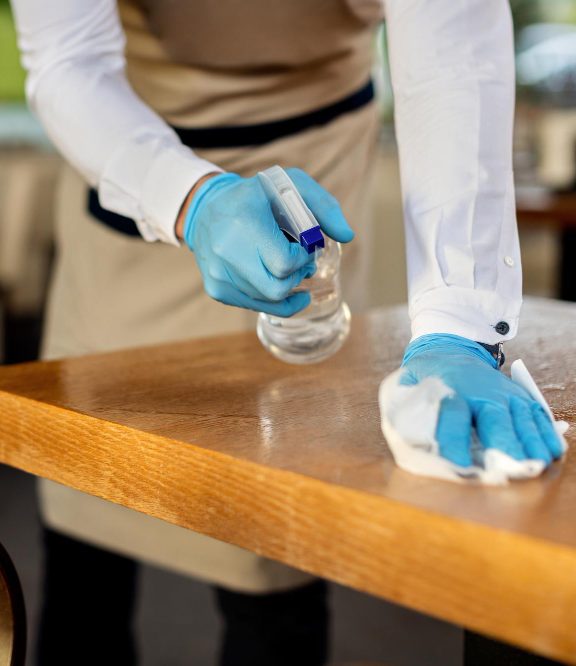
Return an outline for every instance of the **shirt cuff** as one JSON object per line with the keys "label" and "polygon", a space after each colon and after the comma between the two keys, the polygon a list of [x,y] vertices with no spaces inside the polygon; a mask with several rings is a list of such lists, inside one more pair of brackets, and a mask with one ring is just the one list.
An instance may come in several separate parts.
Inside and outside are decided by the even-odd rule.
{"label": "shirt cuff", "polygon": [[426,334],[445,333],[456,335],[487,344],[494,344],[511,340],[517,333],[522,300],[507,301],[494,292],[453,287],[445,287],[432,290],[423,294],[415,301],[410,303],[410,316],[412,323],[412,340]]}
{"label": "shirt cuff", "polygon": [[134,220],[143,238],[148,242],[161,241],[178,247],[180,243],[175,233],[175,224],[181,207],[192,187],[204,176],[210,173],[222,173],[221,168],[195,155],[193,151],[180,143],[176,136],[171,134],[161,136],[149,134],[131,138],[127,145],[115,153],[109,161],[99,183],[99,197],[103,207],[126,216]]}

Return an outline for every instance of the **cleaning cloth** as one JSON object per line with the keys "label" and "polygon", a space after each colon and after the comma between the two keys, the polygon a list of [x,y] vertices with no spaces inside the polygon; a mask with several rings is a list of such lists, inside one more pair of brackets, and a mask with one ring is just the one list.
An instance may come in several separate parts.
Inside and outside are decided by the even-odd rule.
{"label": "cleaning cloth", "polygon": [[[378,391],[382,430],[397,465],[404,470],[418,475],[460,482],[473,480],[489,485],[506,485],[509,480],[533,478],[541,474],[546,466],[545,461],[533,459],[518,460],[495,448],[484,449],[473,429],[471,448],[473,465],[466,467],[459,466],[439,455],[439,448],[435,436],[442,399],[454,396],[454,391],[439,378],[433,376],[426,378],[415,385],[403,385],[400,381],[404,370],[400,369],[383,380]],[[565,421],[556,421],[545,399],[522,361],[517,359],[511,366],[511,378],[528,392],[532,398],[540,403],[550,417],[566,452],[567,445],[563,436],[569,428]]]}

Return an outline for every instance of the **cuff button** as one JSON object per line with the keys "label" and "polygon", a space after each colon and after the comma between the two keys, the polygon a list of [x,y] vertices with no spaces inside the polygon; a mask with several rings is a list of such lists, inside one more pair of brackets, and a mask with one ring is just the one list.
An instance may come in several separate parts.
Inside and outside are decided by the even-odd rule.
{"label": "cuff button", "polygon": [[501,321],[496,324],[495,329],[498,334],[502,335],[506,335],[510,331],[510,327],[508,323],[504,321]]}

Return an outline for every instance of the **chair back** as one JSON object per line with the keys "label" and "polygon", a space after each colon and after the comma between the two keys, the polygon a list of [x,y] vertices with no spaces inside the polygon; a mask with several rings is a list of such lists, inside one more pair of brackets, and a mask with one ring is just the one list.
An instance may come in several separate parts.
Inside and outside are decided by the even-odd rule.
{"label": "chair back", "polygon": [[27,624],[24,599],[20,582],[15,568],[5,548],[0,543],[0,666],[25,666]]}

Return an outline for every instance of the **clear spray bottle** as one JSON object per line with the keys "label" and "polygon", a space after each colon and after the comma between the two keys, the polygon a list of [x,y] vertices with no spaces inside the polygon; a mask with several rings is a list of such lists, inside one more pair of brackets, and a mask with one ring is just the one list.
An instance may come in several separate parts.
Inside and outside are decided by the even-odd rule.
{"label": "clear spray bottle", "polygon": [[303,200],[291,179],[281,167],[274,166],[258,174],[260,182],[269,199],[275,220],[291,241],[300,243],[310,254],[315,253],[317,269],[313,276],[297,289],[310,291],[311,304],[298,314],[286,318],[260,313],[258,319],[257,334],[264,347],[280,360],[290,363],[304,364],[322,361],[338,351],[348,336],[350,329],[350,310],[342,299],[339,276],[341,253],[340,244],[324,236],[316,219]]}

